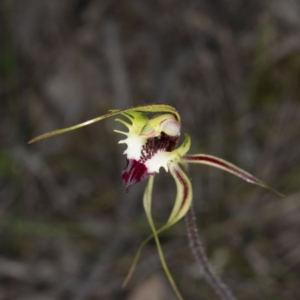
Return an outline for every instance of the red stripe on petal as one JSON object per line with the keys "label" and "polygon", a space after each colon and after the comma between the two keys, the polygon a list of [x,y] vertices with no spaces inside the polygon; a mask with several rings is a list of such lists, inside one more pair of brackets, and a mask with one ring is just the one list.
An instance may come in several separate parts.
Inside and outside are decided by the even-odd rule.
{"label": "red stripe on petal", "polygon": [[179,171],[175,168],[174,173],[177,178],[182,185],[183,189],[183,197],[180,208],[178,211],[177,216],[181,210],[184,206],[186,201],[188,198],[189,191],[189,187],[186,181]]}
{"label": "red stripe on petal", "polygon": [[262,185],[262,182],[247,172],[242,170],[239,168],[235,166],[220,159],[220,160],[216,158],[211,156],[201,155],[186,155],[182,158],[188,162],[192,162],[195,161],[200,162],[202,161],[211,163],[216,165],[222,167],[228,171],[229,171],[249,182],[260,185]]}

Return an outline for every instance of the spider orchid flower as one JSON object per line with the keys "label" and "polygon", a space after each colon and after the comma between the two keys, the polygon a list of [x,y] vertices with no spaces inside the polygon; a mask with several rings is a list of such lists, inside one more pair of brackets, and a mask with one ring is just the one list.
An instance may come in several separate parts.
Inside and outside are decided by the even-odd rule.
{"label": "spider orchid flower", "polygon": [[[183,299],[166,264],[158,236],[163,231],[167,229],[182,219],[190,208],[193,196],[191,183],[181,164],[190,163],[206,164],[223,170],[233,174],[250,183],[269,188],[265,183],[238,167],[224,160],[214,156],[205,154],[187,154],[191,144],[191,140],[189,135],[185,134],[183,142],[178,146],[180,137],[181,124],[180,115],[174,107],[162,104],[152,104],[123,109],[113,110],[104,115],[73,126],[49,132],[41,135],[29,141],[30,144],[43,139],[77,129],[116,115],[122,115],[125,119],[115,119],[127,128],[127,131],[114,130],[126,137],[119,142],[119,144],[126,144],[128,148],[124,151],[127,161],[127,166],[122,172],[122,176],[123,184],[127,192],[131,186],[148,178],[148,183],[145,190],[143,198],[143,203],[145,211],[152,233],[141,245],[137,252],[133,263],[123,285],[126,285],[135,270],[141,251],[144,246],[151,238],[155,239],[160,259],[164,270],[178,298]],[[158,229],[155,226],[152,216],[151,206],[152,200],[152,192],[154,180],[154,176],[159,173],[161,168],[170,173],[175,182],[177,193],[173,208],[165,225]],[[160,113],[149,118],[146,113]]]}

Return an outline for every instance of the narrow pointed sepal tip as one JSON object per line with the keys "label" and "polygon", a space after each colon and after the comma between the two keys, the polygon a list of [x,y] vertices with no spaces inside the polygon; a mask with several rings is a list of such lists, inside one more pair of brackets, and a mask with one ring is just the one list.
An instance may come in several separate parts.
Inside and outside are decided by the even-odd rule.
{"label": "narrow pointed sepal tip", "polygon": [[121,172],[123,184],[125,188],[126,192],[129,192],[130,187],[136,183],[140,182],[148,178],[150,174],[148,172],[146,166],[142,163],[136,160],[132,159],[127,159],[127,165],[125,169]]}
{"label": "narrow pointed sepal tip", "polygon": [[262,186],[268,189],[274,193],[278,195],[278,196],[283,198],[287,196],[286,195],[269,186],[265,185],[266,186]]}

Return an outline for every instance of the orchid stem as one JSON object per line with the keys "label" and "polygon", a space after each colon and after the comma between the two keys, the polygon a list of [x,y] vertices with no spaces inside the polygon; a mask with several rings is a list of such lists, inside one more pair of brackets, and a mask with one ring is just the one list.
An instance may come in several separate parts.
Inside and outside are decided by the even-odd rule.
{"label": "orchid stem", "polygon": [[190,246],[195,259],[198,263],[205,279],[207,282],[214,290],[219,296],[223,300],[236,300],[232,293],[229,289],[221,280],[216,274],[213,270],[209,262],[205,252],[198,232],[194,210],[192,204],[185,217],[186,225],[188,236]]}

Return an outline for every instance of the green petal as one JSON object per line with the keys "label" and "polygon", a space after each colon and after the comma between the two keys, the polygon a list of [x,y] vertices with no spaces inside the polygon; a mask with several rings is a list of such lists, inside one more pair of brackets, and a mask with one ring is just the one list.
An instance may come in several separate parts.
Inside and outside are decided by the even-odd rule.
{"label": "green petal", "polygon": [[264,182],[260,180],[244,170],[231,163],[227,161],[211,155],[201,154],[198,154],[194,155],[185,155],[182,157],[182,161],[188,163],[197,163],[209,165],[226,171],[235,175],[250,183],[258,185],[271,190],[281,196],[285,196],[284,195],[278,192],[264,183]]}
{"label": "green petal", "polygon": [[180,293],[170,272],[167,266],[162,249],[160,243],[158,236],[158,233],[155,227],[153,220],[151,211],[152,193],[154,177],[152,174],[150,177],[144,193],[143,201],[145,212],[155,240],[158,252],[161,262],[162,266],[169,281],[174,291],[178,298],[178,299],[183,300],[183,298]]}
{"label": "green petal", "polygon": [[161,104],[151,104],[147,105],[144,105],[131,107],[131,108],[111,110],[109,113],[103,115],[76,125],[60,129],[45,133],[41,135],[30,140],[28,143],[29,144],[33,143],[46,138],[64,133],[70,131],[89,125],[107,118],[120,114],[128,113],[129,114],[136,111],[152,113],[159,112],[169,112],[174,114],[178,120],[179,121],[180,121],[180,117],[178,111],[173,107],[169,105]]}
{"label": "green petal", "polygon": [[169,169],[171,174],[174,179],[176,184],[177,192],[175,203],[172,211],[167,223],[170,226],[174,224],[180,220],[187,212],[191,205],[192,199],[192,188],[191,183],[184,171],[181,168],[178,164],[174,163],[170,163],[169,165]]}

